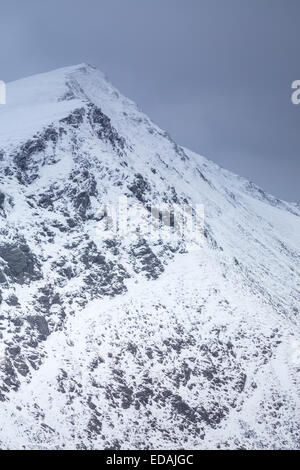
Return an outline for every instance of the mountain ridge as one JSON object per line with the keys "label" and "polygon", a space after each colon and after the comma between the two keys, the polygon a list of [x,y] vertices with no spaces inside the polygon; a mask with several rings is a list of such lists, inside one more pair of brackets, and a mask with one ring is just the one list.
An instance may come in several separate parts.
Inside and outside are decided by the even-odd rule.
{"label": "mountain ridge", "polygon": [[[1,338],[5,346],[5,355],[0,368],[0,403],[3,421],[0,425],[0,445],[6,448],[180,448],[184,445],[190,448],[299,448],[299,413],[297,341],[299,326],[299,207],[270,196],[252,183],[179,146],[91,66],[79,65],[8,84],[8,100],[16,93],[10,104],[0,110],[0,278]],[[190,252],[182,236],[152,240],[135,233],[135,237],[109,236],[103,228],[103,206],[116,206],[125,195],[131,208],[139,203],[144,219],[149,216],[149,207],[203,204],[205,215],[202,241],[198,250]]]}
{"label": "mountain ridge", "polygon": [[[29,87],[34,95],[34,87],[33,80],[39,82],[45,80],[44,93],[48,94],[49,90],[53,87],[55,91],[52,100],[56,103],[59,101],[74,101],[74,107],[76,107],[76,100],[90,101],[84,91],[76,80],[76,75],[81,74],[87,75],[92,74],[96,74],[98,85],[100,81],[104,91],[115,95],[115,97],[121,96],[119,91],[113,86],[109,80],[100,70],[93,66],[84,62],[77,65],[73,65],[34,75],[7,83],[9,99],[13,97],[15,88],[21,87],[23,95]],[[245,177],[242,177],[233,172],[226,169],[216,163],[212,160],[204,158],[217,168],[243,180],[251,185],[256,192],[265,194],[268,197],[273,199],[273,196]],[[157,127],[137,106],[137,104],[125,97],[126,104],[130,104],[132,108],[142,115],[155,127]],[[299,209],[299,204],[292,201],[289,202],[283,199],[275,198],[275,200],[292,205]],[[73,109],[73,102],[70,107],[63,110],[63,115],[67,113]],[[20,92],[15,93],[20,105]],[[3,112],[10,106],[9,101],[6,107],[2,107]],[[4,127],[2,118],[0,129]],[[39,131],[38,127],[42,128],[41,124],[34,130]],[[31,95],[31,100],[29,104],[34,101]],[[198,153],[193,151],[191,152],[196,155]],[[184,150],[184,146],[178,146],[181,148]],[[51,124],[51,117],[48,123]],[[0,120],[1,118],[1,108],[0,110]],[[48,102],[46,97],[44,101]],[[51,84],[51,77],[53,77]]]}

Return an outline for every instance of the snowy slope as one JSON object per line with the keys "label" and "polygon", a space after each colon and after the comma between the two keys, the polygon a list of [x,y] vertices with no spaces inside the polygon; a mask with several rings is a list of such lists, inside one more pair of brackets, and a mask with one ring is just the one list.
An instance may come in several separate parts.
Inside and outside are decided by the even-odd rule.
{"label": "snowy slope", "polygon": [[[34,449],[77,448],[97,449],[190,448],[299,448],[300,437],[299,386],[300,359],[299,316],[299,264],[300,210],[298,205],[278,200],[246,180],[222,169],[209,160],[180,147],[129,100],[125,98],[93,67],[81,64],[8,84],[7,105],[0,108],[0,334],[3,356],[0,365],[0,447]],[[149,208],[163,203],[170,207],[203,204],[205,213],[203,240],[198,250],[190,250],[180,237],[156,240],[144,237],[110,236],[103,229],[103,206],[118,203],[121,196],[127,196],[129,204],[139,203],[146,215]]]}

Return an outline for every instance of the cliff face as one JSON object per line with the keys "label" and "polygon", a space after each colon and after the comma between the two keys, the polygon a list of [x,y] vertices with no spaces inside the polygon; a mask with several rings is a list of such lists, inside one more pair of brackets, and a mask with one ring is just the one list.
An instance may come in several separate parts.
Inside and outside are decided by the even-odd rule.
{"label": "cliff face", "polygon": [[[300,436],[299,421],[299,253],[300,213],[298,205],[278,200],[246,180],[179,146],[137,109],[136,105],[119,94],[96,69],[83,64],[8,84],[7,103],[0,111],[0,448],[172,449],[180,448],[299,448]],[[167,212],[182,207],[204,206],[204,226],[198,246],[191,248],[176,226],[176,216],[171,228],[172,236],[151,237],[137,228],[134,208],[137,204],[144,220],[155,219],[153,208],[164,207]],[[128,233],[112,232],[109,208],[117,208],[125,196],[128,204]]]}

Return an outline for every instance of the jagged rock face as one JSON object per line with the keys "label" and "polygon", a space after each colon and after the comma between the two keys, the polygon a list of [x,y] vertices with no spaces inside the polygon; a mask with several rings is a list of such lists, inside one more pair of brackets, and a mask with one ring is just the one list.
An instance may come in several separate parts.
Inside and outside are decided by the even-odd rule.
{"label": "jagged rock face", "polygon": [[[300,437],[299,418],[299,248],[300,218],[299,206],[275,199],[253,184],[226,171],[211,162],[180,147],[110,85],[96,69],[83,65],[24,80],[10,85],[11,102],[0,111],[0,345],[0,438],[0,448],[140,449],[148,448],[299,448]],[[204,205],[205,223],[201,245],[192,252],[182,236],[152,238],[134,229],[127,233],[110,233],[108,208],[126,195],[129,206],[130,222],[134,226],[134,205],[138,204],[145,218],[154,216],[153,207],[177,207],[200,203]],[[164,221],[163,209],[155,223]],[[15,125],[15,112],[23,118]],[[176,219],[170,224],[176,233]]]}

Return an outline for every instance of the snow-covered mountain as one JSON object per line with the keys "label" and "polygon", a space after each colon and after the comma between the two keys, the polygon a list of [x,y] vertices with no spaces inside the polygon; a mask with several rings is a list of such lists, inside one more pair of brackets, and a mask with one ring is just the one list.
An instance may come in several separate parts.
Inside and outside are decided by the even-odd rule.
{"label": "snow-covered mountain", "polygon": [[[93,67],[82,64],[10,83],[7,88],[7,105],[0,107],[0,355],[0,449],[133,449],[300,448],[300,416],[299,259],[300,205],[279,201],[248,181],[221,168],[207,159],[179,146],[129,100],[125,98]],[[203,204],[205,216],[203,241],[198,250],[190,250],[179,235],[171,239],[123,236],[101,229],[108,219],[103,207],[117,204],[121,196],[127,196],[130,205],[137,203],[149,214],[149,207]]]}

